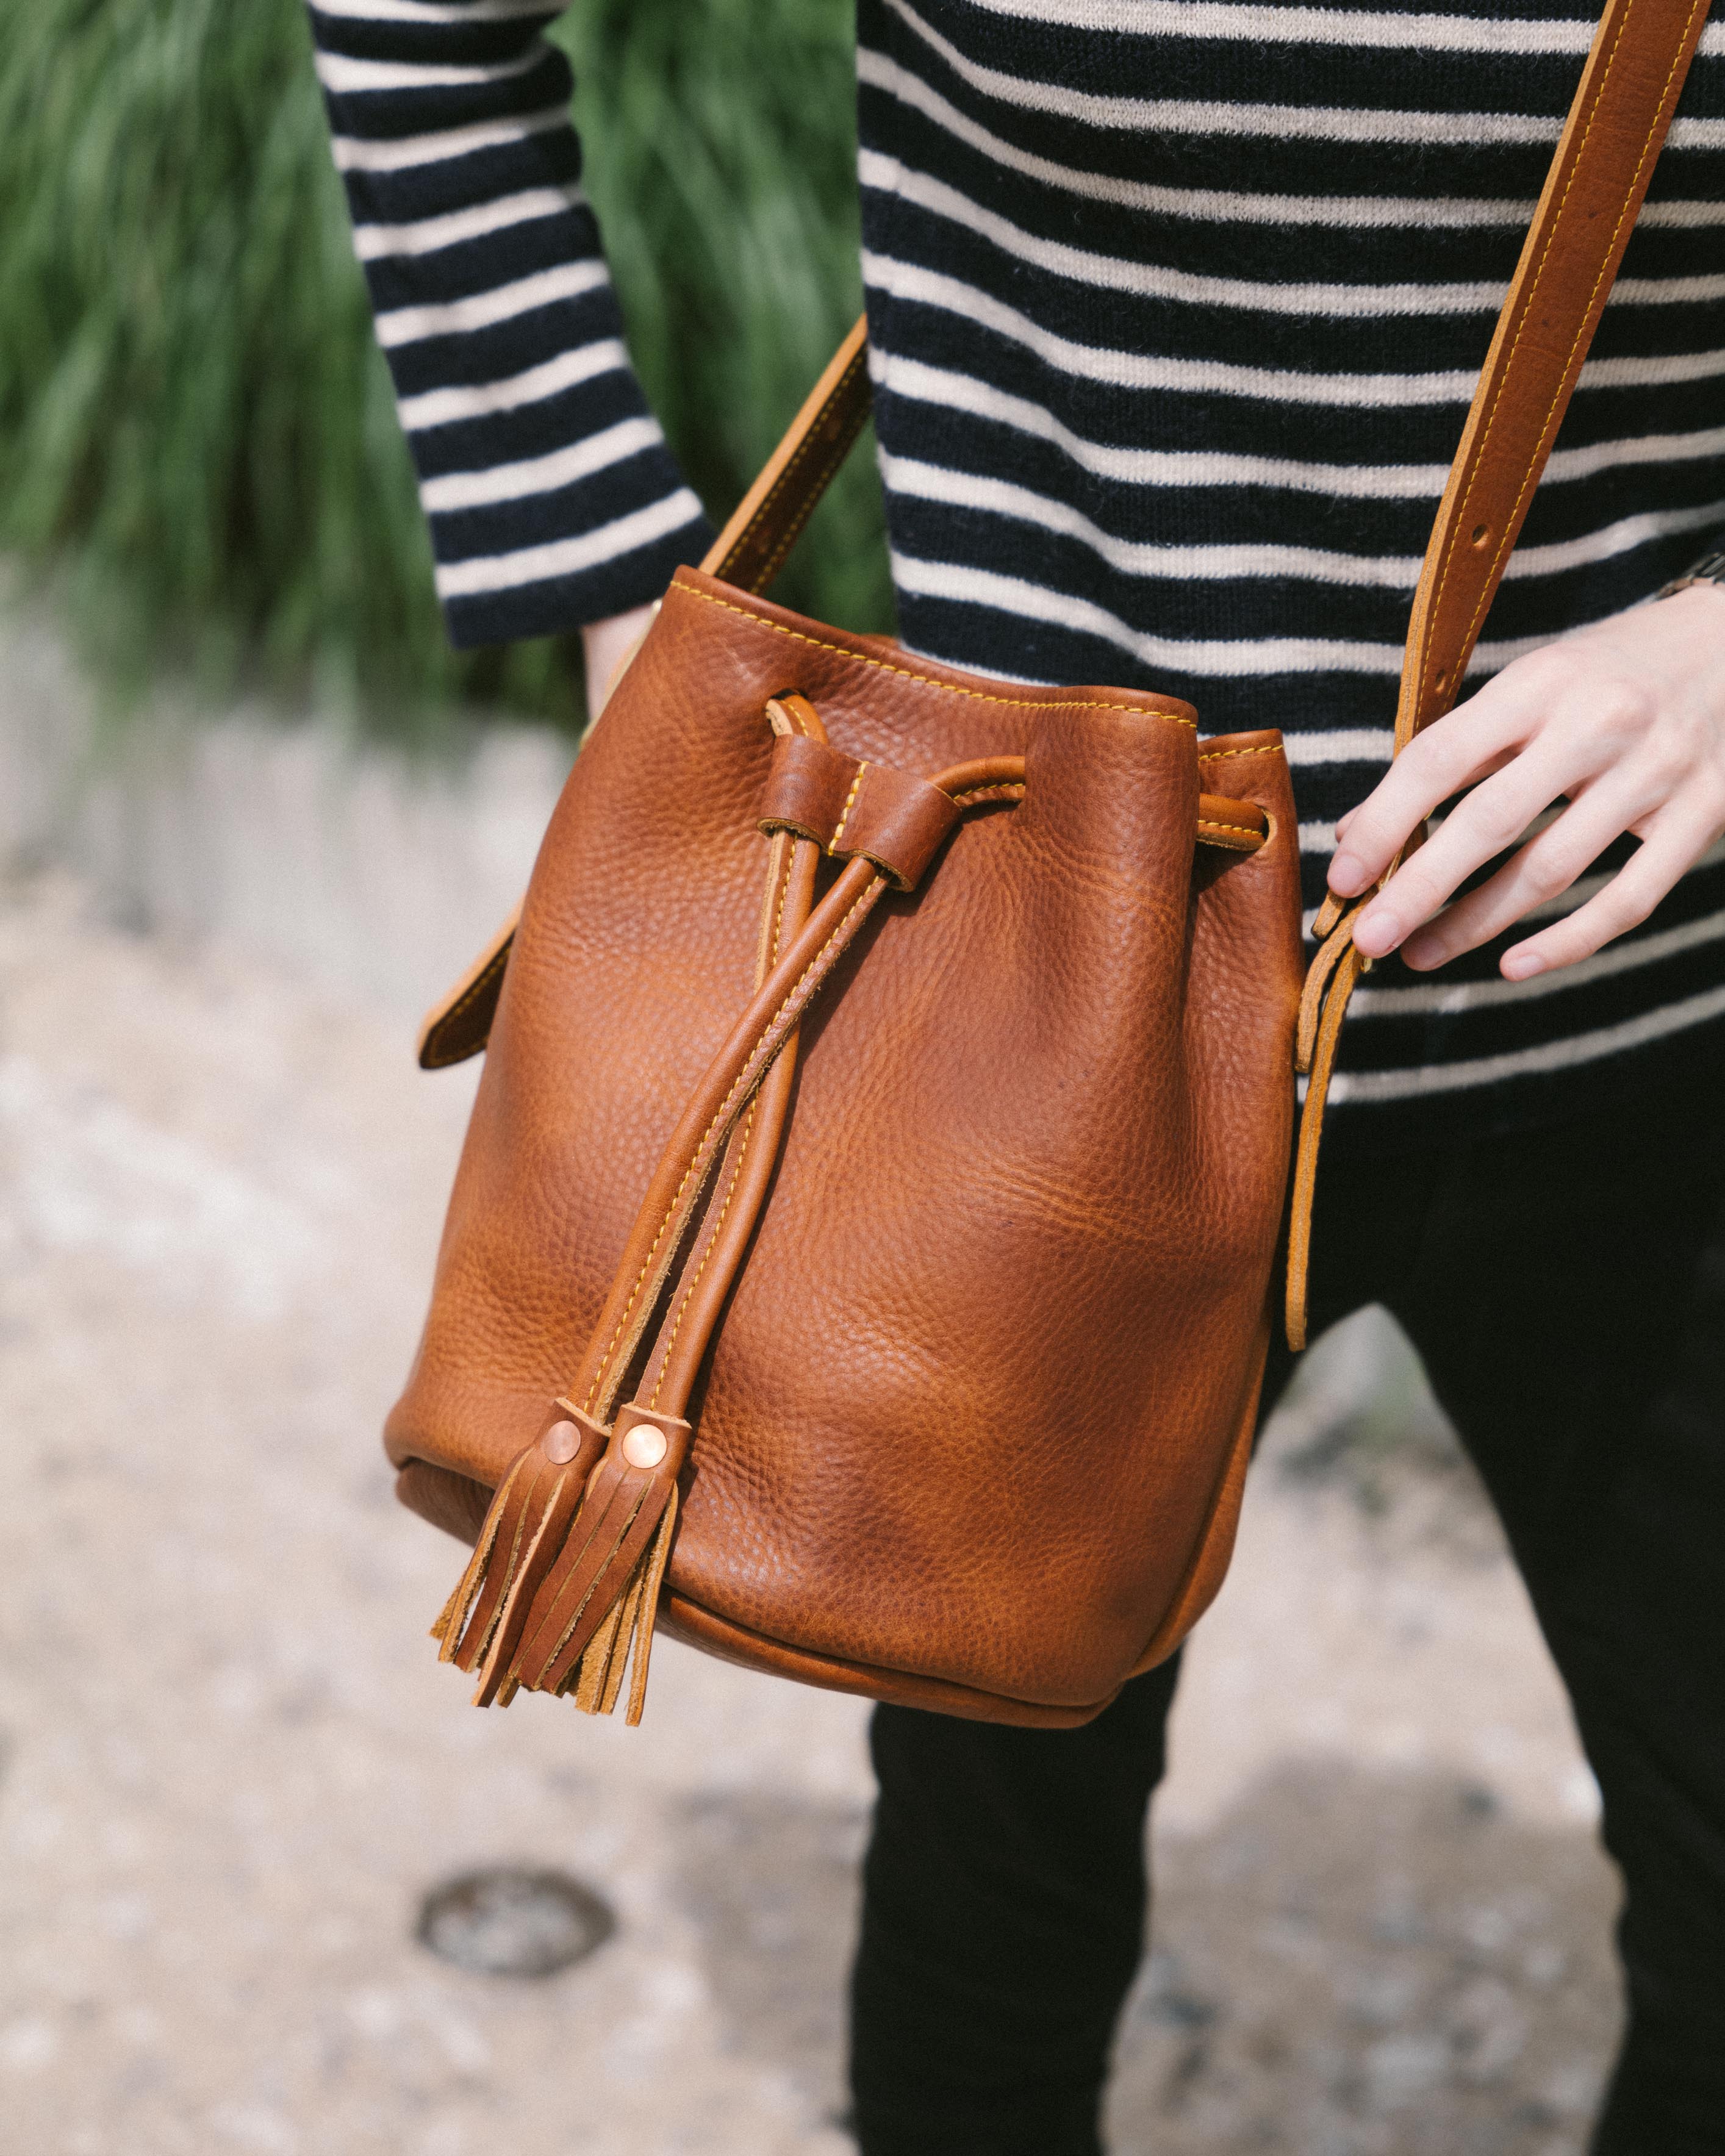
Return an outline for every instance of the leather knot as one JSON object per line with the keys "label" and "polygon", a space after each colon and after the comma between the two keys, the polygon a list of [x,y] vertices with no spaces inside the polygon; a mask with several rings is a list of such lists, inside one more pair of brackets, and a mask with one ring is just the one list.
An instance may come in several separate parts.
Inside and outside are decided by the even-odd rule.
{"label": "leather knot", "polygon": [[814,842],[836,858],[864,855],[899,890],[913,890],[962,814],[949,795],[937,786],[887,765],[856,760],[799,733],[776,738],[759,822],[762,831],[788,830]]}

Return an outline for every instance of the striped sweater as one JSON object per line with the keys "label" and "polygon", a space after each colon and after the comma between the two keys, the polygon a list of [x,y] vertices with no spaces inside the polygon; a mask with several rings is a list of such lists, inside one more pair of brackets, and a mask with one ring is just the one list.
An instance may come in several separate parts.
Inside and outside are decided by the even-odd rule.
{"label": "striped sweater", "polygon": [[[1249,0],[859,0],[859,172],[878,437],[901,638],[914,652],[1026,680],[1140,685],[1190,699],[1208,732],[1280,726],[1294,767],[1309,907],[1321,896],[1335,818],[1369,791],[1387,763],[1407,610],[1450,456],[1593,29],[1591,0],[1423,0],[1367,9]],[[567,65],[540,33],[556,10],[517,0],[311,0],[320,69],[379,326],[420,474],[450,634],[462,644],[547,633],[651,598],[708,534],[631,374],[567,117]],[[1725,526],[1725,24],[1709,25],[1598,337],[1471,667],[1471,683],[1567,629],[1645,599]],[[1725,1045],[1725,847],[1706,857],[1640,929],[1584,964],[1511,985],[1496,973],[1501,942],[1428,977],[1382,963],[1355,996],[1332,1094],[1337,1127],[1368,1142],[1568,1113],[1681,1067],[1711,1075]],[[1579,903],[1623,850],[1548,908]]]}

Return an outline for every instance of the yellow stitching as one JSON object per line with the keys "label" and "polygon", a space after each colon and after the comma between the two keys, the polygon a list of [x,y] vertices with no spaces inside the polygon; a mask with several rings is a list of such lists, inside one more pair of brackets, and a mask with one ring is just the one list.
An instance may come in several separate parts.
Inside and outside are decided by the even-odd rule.
{"label": "yellow stitching", "polygon": [[675,1213],[682,1194],[714,1132],[724,1119],[765,1040],[832,944],[865,902],[871,902],[884,879],[875,875],[829,936],[798,980],[761,1027],[756,1044],[701,1137],[641,1269],[631,1287],[629,1299],[603,1356],[585,1404],[590,1405],[606,1373],[609,1359],[665,1231]]}
{"label": "yellow stitching", "polygon": [[866,761],[858,764],[837,825],[826,850],[829,855],[836,855],[839,841],[843,833],[855,803],[863,775],[868,766]]}
{"label": "yellow stitching", "polygon": [[1009,707],[1039,711],[1111,710],[1175,724],[1196,732],[1196,722],[1168,713],[1115,702],[1017,699],[960,687],[804,634],[674,578],[670,588],[739,615],[756,625],[816,649],[955,696]]}
{"label": "yellow stitching", "polygon": [[[583,1408],[590,1409],[608,1369],[611,1356],[627,1322],[666,1229],[677,1212],[682,1195],[695,1170],[714,1127],[711,1122],[702,1137],[655,1234],[655,1240],[630,1289],[629,1296],[601,1358]],[[717,1114],[721,1116],[732,1095],[728,1093]]]}
{"label": "yellow stitching", "polygon": [[[816,449],[824,422],[848,397],[858,371],[866,364],[866,347],[863,347],[842,374],[772,486],[724,557],[720,572],[731,568],[760,525],[766,521],[779,495],[792,481],[799,464]],[[869,413],[867,403],[830,463],[815,484],[815,494],[778,552],[781,561],[818,501],[819,494],[848,453]],[[770,558],[763,571],[768,581],[778,562]]]}
{"label": "yellow stitching", "polygon": [[793,874],[795,838],[786,849],[786,868],[779,895],[768,958],[768,965],[777,959],[780,951],[784,911]]}
{"label": "yellow stitching", "polygon": [[507,941],[490,959],[463,994],[425,1027],[425,1047],[435,1052],[434,1045],[439,1036],[476,1001],[494,977],[506,969],[508,955],[516,937],[512,930]]}
{"label": "yellow stitching", "polygon": [[[662,1222],[647,1261],[649,1266],[671,1214],[675,1213],[682,1192],[717,1123],[722,1117],[738,1087],[747,1075],[750,1066],[759,1055],[762,1044],[809,978],[858,910],[870,896],[875,887],[873,883],[867,886],[828,937],[793,988],[782,1000],[757,1035],[756,1044],[714,1118],[704,1132],[665,1220]],[[746,1163],[754,1119],[758,1106],[757,1101],[750,1110],[749,1117],[744,1127],[737,1163],[706,1249],[695,1273],[685,1289],[660,1358],[661,1369],[648,1404],[655,1406],[662,1385],[665,1373],[690,1301],[709,1263]],[[955,806],[963,807],[973,804],[983,798],[1023,798],[1026,790],[1023,782],[1000,782],[992,785],[979,786],[952,797]],[[1253,827],[1233,826],[1199,818],[1197,826],[1200,830],[1231,833],[1263,840],[1266,834]],[[834,844],[842,832],[854,802],[865,765],[860,766],[834,836]],[[774,932],[773,951],[777,955],[784,904],[790,882],[790,867],[788,860],[787,874]],[[630,1302],[624,1315],[625,1322],[641,1282],[639,1276],[631,1292]],[[618,1337],[614,1334],[606,1350],[607,1362]],[[1245,753],[1276,752],[1272,751],[1254,751]],[[622,1325],[620,1321],[618,1330],[620,1334]],[[642,1277],[648,1268],[644,1265]],[[595,1378],[595,1390],[599,1381]]]}
{"label": "yellow stitching", "polygon": [[758,592],[773,580],[819,503],[834,475],[844,465],[870,413],[866,404],[835,444],[834,454],[812,481],[803,504],[783,534],[777,547],[763,562],[758,572],[761,581],[752,588]]}
{"label": "yellow stitching", "polygon": [[860,352],[841,375],[830,393],[817,411],[803,434],[725,559],[731,561],[769,512],[777,498],[792,481],[800,463],[816,451],[824,424],[847,398],[863,355]]}
{"label": "yellow stitching", "polygon": [[[590,1409],[608,1368],[610,1356],[615,1348],[665,1233],[679,1205],[683,1191],[694,1171],[700,1152],[699,1146],[659,1227],[644,1263],[631,1287],[629,1296],[610,1340],[607,1343],[583,1409]],[[703,1133],[702,1146],[708,1133]]]}
{"label": "yellow stitching", "polygon": [[[656,1405],[665,1373],[689,1301],[707,1265],[747,1158],[759,1097],[752,1106],[742,1135],[736,1166],[705,1255],[685,1290],[660,1358],[660,1371],[648,1405]],[[768,962],[778,957],[781,946],[784,911],[794,871],[794,843],[786,850],[786,867],[780,889]]]}
{"label": "yellow stitching", "polygon": [[[878,888],[886,880],[877,874],[865,887],[850,909],[837,924],[757,1035],[756,1048],[751,1055],[757,1054],[767,1034],[777,1024],[811,974],[819,966],[827,951],[846,927],[858,911],[878,895]],[[745,1073],[739,1072],[739,1082]]]}
{"label": "yellow stitching", "polygon": [[[1558,216],[1553,221],[1553,231],[1533,285],[1530,290],[1527,312],[1531,314],[1532,295],[1544,273],[1547,259],[1555,243],[1558,229],[1568,195],[1580,172],[1583,154],[1595,123],[1599,105],[1603,104],[1605,84],[1608,80],[1611,66],[1615,64],[1616,51],[1627,28],[1630,10],[1626,8],[1624,20],[1614,44],[1612,54],[1607,60],[1601,80],[1600,95],[1578,147],[1575,167],[1564,192],[1563,200],[1558,206]],[[1508,537],[1508,526],[1513,526],[1532,481],[1532,474],[1526,476],[1507,523],[1505,534],[1494,557],[1486,580],[1488,586],[1505,552],[1504,541]],[[1657,110],[1662,110],[1666,95],[1677,70],[1678,61],[1674,59],[1662,87],[1656,116],[1650,126],[1637,160],[1636,174],[1638,177],[1647,148],[1658,128]],[[1483,594],[1471,621],[1464,641],[1464,644],[1471,638],[1479,624],[1488,602]],[[1541,425],[1539,439],[1543,439],[1552,415],[1563,395],[1561,381]],[[1617,237],[1630,212],[1626,201],[1613,228],[1608,254],[1615,247]],[[1584,319],[1584,327],[1577,331],[1564,363],[1563,374],[1567,376],[1569,364],[1585,335]],[[1607,275],[1606,268],[1603,264],[1590,290],[1586,313],[1590,312],[1593,299]],[[1511,349],[1511,359],[1526,328],[1527,314],[1521,323]],[[1458,516],[1451,540],[1451,560],[1455,544],[1459,538],[1461,519]],[[1487,435],[1495,422],[1502,396],[1500,388],[1499,401],[1494,403],[1492,414],[1486,430]],[[1688,19],[1692,23],[1699,10],[1708,3],[1708,0],[1699,0],[1699,7],[1692,9]],[[1449,563],[1446,560],[1445,583],[1447,582]],[[1504,379],[1507,379],[1508,364],[1507,360]],[[1483,454],[1484,440],[1482,437],[1481,449]]]}
{"label": "yellow stitching", "polygon": [[[780,889],[768,965],[778,957],[781,947],[783,918],[790,887],[794,875],[796,834],[791,834],[791,843],[786,847],[783,880]],[[807,728],[795,711],[788,712],[793,725],[803,737],[809,737]]]}
{"label": "yellow stitching", "polygon": [[[758,593],[771,582],[852,447],[861,423],[846,431],[834,455],[814,477],[803,501],[777,545],[757,562],[747,588]],[[812,452],[811,439],[804,439],[720,567],[721,573],[745,566],[737,559],[764,536],[762,527],[770,526],[773,509],[783,490],[792,481],[799,463]],[[825,418],[828,408],[824,408],[821,418]]]}
{"label": "yellow stitching", "polygon": [[759,1101],[758,1094],[751,1106],[742,1132],[735,1168],[697,1268],[686,1286],[662,1352],[655,1349],[660,1363],[660,1373],[647,1405],[655,1407],[675,1343],[691,1297],[710,1262],[747,1161]]}
{"label": "yellow stitching", "polygon": [[[739,538],[738,546],[765,517],[780,493],[790,484],[798,465],[818,449],[822,429],[833,413],[847,402],[858,373],[865,370],[867,356],[865,345],[853,357],[815,414],[804,434]],[[850,442],[868,417],[871,397],[850,434]]]}
{"label": "yellow stitching", "polygon": [[1285,755],[1285,743],[1242,750],[1234,750],[1199,754],[1197,760],[1201,763],[1216,761],[1231,761],[1241,758],[1267,755]]}
{"label": "yellow stitching", "polygon": [[993,784],[981,785],[950,797],[955,805],[963,808],[984,799],[1024,798],[1026,788],[1024,782],[1000,782]]}
{"label": "yellow stitching", "polygon": [[[676,1315],[660,1358],[660,1371],[648,1405],[655,1406],[661,1389],[665,1371],[691,1299],[710,1261],[747,1160],[752,1127],[758,1106],[758,1098],[750,1109],[748,1119],[744,1127],[736,1166],[705,1251],[696,1272],[689,1282],[680,1300]],[[1022,798],[1024,790],[1024,784],[1007,782],[997,787],[975,788],[968,795],[953,797],[955,805],[963,805],[985,794],[1009,795]],[[767,1027],[763,1028],[761,1040],[777,1024],[786,1006],[809,976],[806,970],[791,993],[781,1004]],[[782,894],[778,923],[775,927],[773,949],[776,957],[778,949],[779,925],[783,920],[784,897]],[[835,937],[847,923],[857,908],[854,906],[833,932]],[[833,937],[829,937],[811,968],[830,946]],[[785,885],[785,896],[788,891],[790,876],[788,870]],[[866,888],[856,904],[869,895]],[[856,789],[855,782],[850,793],[853,801]],[[849,814],[851,800],[847,800],[845,815]],[[845,819],[841,817],[839,830],[842,831]],[[752,1055],[759,1052],[758,1038],[757,1046]],[[860,777],[863,766],[859,767],[858,782]]]}
{"label": "yellow stitching", "polygon": [[[963,808],[985,798],[1024,798],[1026,788],[1023,783],[1002,783],[997,785],[977,788],[952,797],[955,805]],[[1268,833],[1255,827],[1232,825],[1199,817],[1197,820],[1197,829],[1202,831],[1234,833],[1267,841]],[[1249,754],[1276,752],[1272,751],[1250,751]]]}
{"label": "yellow stitching", "polygon": [[492,957],[462,996],[446,1010],[439,1024],[446,1023],[465,1009],[480,995],[492,974],[503,966],[514,940],[512,931],[509,939]]}
{"label": "yellow stitching", "polygon": [[[611,1338],[607,1344],[584,1405],[590,1407],[607,1373],[611,1355],[634,1307],[634,1304],[670,1218],[675,1214],[696,1162],[691,1160],[690,1169],[680,1184],[641,1270],[631,1288],[630,1296]],[[778,957],[785,908],[794,867],[794,844],[787,849],[785,869],[774,927],[772,957]]]}
{"label": "yellow stitching", "polygon": [[[691,1174],[739,1090],[743,1088],[750,1075],[751,1067],[759,1055],[768,1035],[780,1021],[810,975],[819,967],[827,952],[860,908],[872,901],[884,879],[876,875],[830,932],[796,982],[762,1025],[754,1046],[700,1140],[688,1170]],[[679,1185],[679,1198],[683,1187]],[[683,1183],[689,1179],[686,1173]]]}
{"label": "yellow stitching", "polygon": [[[629,1312],[634,1307],[634,1300],[640,1292],[640,1284],[645,1280],[666,1230],[670,1225],[670,1217],[676,1212],[691,1175],[695,1175],[695,1160],[691,1160],[670,1204],[670,1208],[660,1223],[660,1229],[644,1258],[629,1290],[629,1299],[624,1306],[624,1314],[617,1321],[617,1328],[606,1343],[606,1351],[599,1358],[599,1366],[593,1375],[593,1384],[587,1389],[587,1399],[583,1400],[583,1408],[591,1408],[607,1371],[610,1368],[610,1352],[624,1334],[624,1327],[629,1321]],[[699,1147],[696,1147],[696,1160],[699,1160]]]}
{"label": "yellow stitching", "polygon": [[[1627,29],[1631,8],[1627,8],[1600,76],[1599,92],[1577,149],[1575,162],[1556,213],[1543,254],[1528,289],[1522,319],[1505,361],[1502,376],[1481,436],[1474,471],[1481,469],[1490,435],[1499,413],[1512,361],[1533,311],[1533,301],[1557,239],[1568,199],[1582,168],[1584,153],[1604,101],[1609,74]],[[1493,580],[1506,554],[1509,538],[1536,475],[1530,472],[1525,476],[1486,578],[1485,587],[1463,639],[1461,652],[1466,652],[1489,603]],[[1586,317],[1608,270],[1603,264],[1591,288],[1581,327],[1577,331],[1565,360],[1558,385],[1541,425],[1538,439],[1543,441],[1552,416],[1563,396],[1563,382],[1577,349],[1586,337]],[[1461,538],[1462,500],[1459,500],[1432,611],[1434,622],[1440,612],[1441,600],[1455,558]],[[1680,62],[1674,58],[1667,74],[1656,113],[1639,153],[1635,170],[1637,182],[1647,149],[1659,127],[1659,116]],[[1613,228],[1607,250],[1608,260],[1630,210],[1626,200]],[[1438,654],[1434,649],[1425,670],[1421,701],[1431,685]],[[1708,0],[1699,0],[1687,19],[1691,25],[1708,3]],[[1459,678],[1461,660],[1459,654],[1456,663]]]}

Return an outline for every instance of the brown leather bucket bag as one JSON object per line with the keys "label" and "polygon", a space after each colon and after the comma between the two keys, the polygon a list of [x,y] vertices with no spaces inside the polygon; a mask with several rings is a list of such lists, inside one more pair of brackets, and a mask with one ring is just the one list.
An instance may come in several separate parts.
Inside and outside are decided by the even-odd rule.
{"label": "brown leather bucket bag", "polygon": [[[1294,795],[1275,732],[1206,740],[1186,704],[1118,688],[1035,689],[961,673],[793,615],[759,598],[867,414],[866,352],[859,324],[701,570],[682,570],[572,768],[516,921],[428,1024],[421,1060],[436,1067],[490,1046],[445,1228],[424,1342],[386,1435],[404,1502],[477,1547],[434,1632],[488,1703],[537,1689],[639,1718],[654,1626],[745,1666],[962,1715],[1051,1726],[1080,1723],[1177,1645],[1217,1590],[1228,1560],[1258,1405],[1293,1137],[1296,1058],[1312,1073],[1295,1183],[1288,1315],[1298,1345],[1311,1194],[1327,1070],[1358,960],[1346,909],[1326,906],[1304,998]],[[1689,0],[1612,0],[1599,28],[1469,416],[1413,610],[1397,745],[1449,706],[1579,370],[1707,12]]]}

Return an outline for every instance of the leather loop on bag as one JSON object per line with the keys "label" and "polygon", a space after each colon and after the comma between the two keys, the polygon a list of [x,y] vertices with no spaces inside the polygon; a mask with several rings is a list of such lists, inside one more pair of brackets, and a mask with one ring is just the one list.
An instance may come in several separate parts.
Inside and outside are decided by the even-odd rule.
{"label": "leather loop on bag", "polygon": [[901,891],[914,890],[939,848],[956,827],[962,813],[951,797],[937,785],[884,764],[860,762],[798,735],[778,738],[763,797],[760,828],[766,832],[784,829],[813,840],[834,858],[866,857]]}
{"label": "leather loop on bag", "polygon": [[958,824],[961,812],[949,795],[937,786],[880,762],[861,765],[847,806],[827,850],[836,857],[864,857],[878,867],[897,890],[906,891],[915,889],[937,851]]}
{"label": "leather loop on bag", "polygon": [[759,827],[763,832],[789,831],[825,849],[842,817],[859,769],[858,762],[822,742],[798,734],[777,737],[762,798]]}

